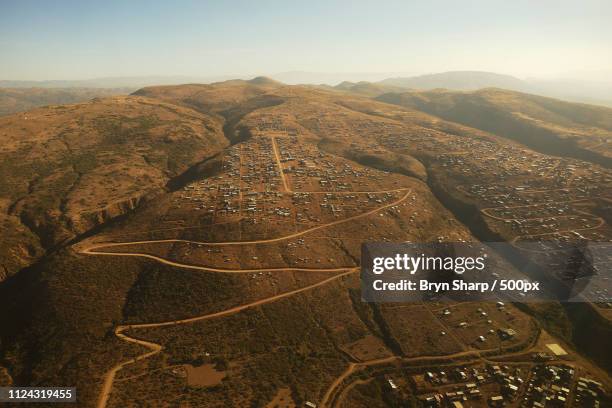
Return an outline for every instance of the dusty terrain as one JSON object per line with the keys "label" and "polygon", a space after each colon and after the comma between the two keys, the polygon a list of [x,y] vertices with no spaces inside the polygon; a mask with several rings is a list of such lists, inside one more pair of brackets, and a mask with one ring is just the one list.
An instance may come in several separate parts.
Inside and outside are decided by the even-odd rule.
{"label": "dusty terrain", "polygon": [[120,95],[127,95],[135,90],[131,88],[6,88],[0,87],[0,116],[8,115],[24,111],[43,106],[76,103],[88,101],[94,98],[99,98]]}
{"label": "dusty terrain", "polygon": [[443,118],[497,134],[511,140],[516,140],[542,153],[572,157],[597,163],[608,168],[612,168],[612,122],[610,108],[566,102],[550,98],[493,88],[469,92],[454,92],[442,90],[388,93],[377,98],[379,100],[417,109]]}
{"label": "dusty terrain", "polygon": [[[85,104],[40,109],[0,119],[3,162],[3,218],[15,236],[3,243],[1,261],[11,276],[0,287],[0,306],[9,312],[1,318],[0,363],[17,384],[76,384],[81,406],[114,407],[137,406],[304,406],[307,400],[320,406],[387,406],[426,395],[414,378],[435,367],[462,368],[510,360],[528,373],[535,369],[534,353],[546,351],[541,339],[560,344],[571,353],[546,364],[568,364],[609,388],[610,355],[604,340],[611,334],[605,305],[567,309],[558,305],[535,307],[470,302],[457,304],[370,304],[360,301],[358,272],[362,241],[414,242],[500,240],[519,244],[526,240],[569,239],[577,233],[593,240],[610,240],[612,232],[606,218],[612,186],[611,171],[592,162],[540,153],[507,138],[411,109],[336,91],[284,85],[264,78],[215,84],[143,88],[131,96],[98,100]],[[486,398],[501,391],[491,373],[481,391]],[[550,258],[526,251],[525,255],[545,266]],[[596,321],[585,335],[577,328],[580,322]],[[498,335],[500,329],[511,329],[517,333],[507,340]],[[397,395],[386,392],[390,379],[397,381]],[[445,391],[446,384],[430,384],[429,390]],[[188,371],[204,367],[198,375]]]}
{"label": "dusty terrain", "polygon": [[68,240],[134,208],[142,199],[163,191],[167,183],[193,165],[219,152],[228,144],[218,119],[189,109],[166,104],[140,97],[122,96],[96,100],[84,104],[54,106],[0,118],[0,175],[0,217],[6,233],[0,246],[0,279],[37,260],[45,252]]}

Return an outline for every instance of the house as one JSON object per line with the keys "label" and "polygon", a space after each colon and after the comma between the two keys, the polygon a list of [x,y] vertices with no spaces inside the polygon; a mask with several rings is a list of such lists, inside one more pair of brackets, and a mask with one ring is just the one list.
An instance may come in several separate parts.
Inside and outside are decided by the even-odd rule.
{"label": "house", "polygon": [[519,390],[517,386],[513,384],[508,384],[505,386],[505,390],[508,395],[513,396],[517,394]]}
{"label": "house", "polygon": [[503,329],[499,329],[498,331],[500,338],[504,339],[510,339],[516,336],[517,332],[514,329],[510,328],[507,328]]}

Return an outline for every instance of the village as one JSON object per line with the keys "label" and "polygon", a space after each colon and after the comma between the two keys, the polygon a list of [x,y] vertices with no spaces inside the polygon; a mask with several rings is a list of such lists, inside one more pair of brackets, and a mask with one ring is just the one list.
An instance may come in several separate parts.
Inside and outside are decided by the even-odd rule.
{"label": "village", "polygon": [[314,145],[297,143],[296,137],[285,133],[282,137],[276,129],[276,137],[263,134],[231,148],[223,158],[219,174],[187,185],[175,195],[172,205],[178,215],[165,217],[161,221],[173,226],[181,223],[182,214],[195,212],[200,226],[239,223],[243,231],[255,230],[252,226],[265,224],[269,232],[292,232],[364,213],[398,199],[401,195],[403,187],[397,180],[389,180],[383,172],[338,159],[318,150]]}
{"label": "village", "polygon": [[[447,135],[426,132],[418,136],[403,134],[381,140],[386,148],[418,155],[428,151],[426,160],[431,161],[434,172],[447,186],[450,193],[465,202],[476,206],[491,233],[502,237],[547,271],[573,287],[575,278],[586,277],[588,282],[578,282],[578,286],[588,285],[588,290],[581,293],[603,308],[612,308],[609,270],[612,270],[612,257],[608,248],[612,233],[606,218],[612,205],[608,198],[612,193],[612,172],[589,163],[571,159],[546,156],[511,143],[495,143],[484,138],[462,138],[451,141]],[[585,255],[592,264],[591,269],[583,266],[583,262],[575,257],[576,244],[589,242],[589,251],[597,255]]]}
{"label": "village", "polygon": [[[411,178],[366,166],[320,148],[319,141],[281,114],[249,118],[251,137],[228,148],[204,177],[196,178],[171,194],[169,210],[158,218],[160,232],[148,232],[146,237],[160,242],[130,244],[125,250],[152,254],[173,263],[205,270],[243,272],[252,293],[276,293],[290,281],[278,271],[343,270],[358,267],[359,246],[364,240],[399,241],[380,224],[399,222],[401,233],[417,225],[423,211],[418,194],[413,193]],[[604,240],[609,232],[600,227],[603,214],[598,213],[596,200],[612,182],[609,174],[569,160],[545,157],[509,144],[496,144],[484,139],[465,138],[450,144],[443,140],[449,136],[433,132],[417,136],[401,133],[369,146],[373,152],[405,148],[408,142],[431,149],[432,175],[447,177],[455,193],[476,204],[486,222],[518,248],[522,247],[539,262],[554,266],[563,259],[549,256],[551,242],[563,251],[562,241],[572,242],[588,236]],[[423,407],[598,407],[605,392],[591,373],[578,374],[562,357],[565,351],[557,344],[547,352],[525,353],[528,358],[506,363],[459,362],[413,376],[408,382],[390,373],[385,376],[389,393],[412,393]],[[396,313],[402,306],[384,305],[379,309],[390,335],[398,340],[407,359],[431,355],[470,355],[491,356],[531,349],[539,333],[537,325],[509,302],[476,303],[472,302],[439,303],[434,300],[417,305],[406,305],[408,313]],[[345,221],[367,216],[369,239],[352,231]],[[589,287],[589,295],[601,300],[600,307],[609,307],[609,290],[604,285]],[[351,350],[367,363],[372,345],[361,339],[351,344]],[[322,131],[345,133],[342,123],[329,127],[325,120],[316,122]],[[607,251],[599,251],[596,265],[603,270],[612,262]],[[375,127],[382,132],[400,132],[394,124],[379,124]],[[353,125],[365,132],[372,132],[371,124],[357,122]],[[377,344],[382,361],[389,351]],[[313,397],[306,406],[322,406]],[[595,182],[601,189],[588,188]]]}
{"label": "village", "polygon": [[[601,383],[591,378],[579,375],[576,369],[566,364],[493,364],[465,366],[459,366],[451,369],[431,371],[412,377],[416,388],[424,390],[433,387],[438,391],[420,394],[418,399],[424,407],[449,407],[453,408],[472,407],[518,407],[523,408],[566,407],[596,408],[601,406],[601,399],[604,393]],[[396,384],[389,379],[390,389]]]}

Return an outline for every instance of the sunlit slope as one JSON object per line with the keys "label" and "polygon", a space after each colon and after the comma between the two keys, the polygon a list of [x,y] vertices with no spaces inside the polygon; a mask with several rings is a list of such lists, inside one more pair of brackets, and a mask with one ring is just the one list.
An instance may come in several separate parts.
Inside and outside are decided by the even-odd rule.
{"label": "sunlit slope", "polygon": [[515,90],[525,90],[529,84],[513,76],[483,71],[450,71],[448,72],[436,73],[410,77],[389,78],[378,82],[379,84],[402,87],[406,89],[424,90],[441,88],[455,90],[474,90],[491,87]]}
{"label": "sunlit slope", "polygon": [[[214,153],[170,177],[163,187],[154,191],[155,200],[140,200],[129,213],[95,229],[0,285],[0,325],[0,365],[5,365],[18,384],[52,385],[63,379],[79,387],[82,405],[105,407],[183,405],[215,407],[268,405],[282,389],[298,407],[311,400],[321,406],[353,363],[384,369],[386,364],[413,364],[432,357],[433,364],[458,358],[476,359],[482,351],[491,357],[511,349],[532,353],[532,342],[539,332],[535,321],[512,305],[502,314],[492,304],[466,303],[451,321],[444,320],[441,304],[379,305],[361,302],[358,271],[362,241],[425,242],[475,240],[478,226],[492,230],[500,240],[510,240],[518,233],[487,215],[498,208],[484,194],[467,195],[474,184],[512,191],[516,185],[533,184],[534,190],[547,190],[539,199],[577,193],[586,201],[583,185],[595,165],[546,157],[500,136],[408,108],[340,92],[301,86],[286,86],[261,78],[254,81],[232,81],[221,84],[144,88],[149,103],[211,120],[228,140]],[[482,344],[476,340],[486,321],[472,330],[459,329],[458,322],[480,316],[478,308],[486,308],[497,328],[513,327],[520,335],[503,343],[494,335]],[[195,386],[185,367],[213,370],[226,376],[213,386]],[[468,215],[453,207],[451,198],[473,208]],[[530,171],[533,163],[551,172],[546,178]],[[583,348],[595,349],[604,359],[608,352],[589,342]],[[572,181],[565,194],[557,191],[567,177]],[[530,190],[508,196],[519,202]],[[604,223],[591,233],[608,233]],[[145,136],[157,147],[156,132]],[[508,174],[501,184],[499,174]]]}
{"label": "sunlit slope", "polygon": [[0,116],[29,110],[41,106],[67,104],[77,103],[87,101],[97,97],[105,97],[130,93],[133,88],[0,88]]}
{"label": "sunlit slope", "polygon": [[190,107],[200,111],[215,112],[220,113],[226,109],[233,108],[237,105],[255,97],[263,95],[284,85],[281,83],[265,77],[258,77],[251,80],[233,80],[210,84],[194,84],[145,87],[135,92],[134,95],[144,96],[161,100],[167,102]]}
{"label": "sunlit slope", "polygon": [[379,95],[378,100],[420,110],[445,119],[490,132],[522,143],[543,153],[577,158],[594,162],[608,167],[612,166],[612,109],[603,107],[568,102],[540,96],[505,90],[492,88],[469,92],[454,92],[445,90],[417,91]]}
{"label": "sunlit slope", "polygon": [[348,92],[357,95],[369,97],[375,97],[386,93],[395,92],[404,92],[407,88],[398,86],[383,84],[385,83],[377,83],[362,81],[357,83],[345,81],[335,86],[334,89],[341,91]]}
{"label": "sunlit slope", "polygon": [[[468,230],[440,205],[424,183],[410,176],[406,168],[390,176],[379,162],[374,170],[363,157],[373,134],[360,131],[364,125],[378,130],[388,121],[342,107],[337,93],[313,92],[301,87],[274,87],[264,91],[249,83],[240,85],[239,93],[251,95],[225,107],[221,116],[215,114],[210,126],[243,128],[247,139],[223,150],[213,158],[178,175],[182,182],[167,190],[157,187],[155,200],[137,202],[130,214],[91,232],[90,236],[18,273],[0,287],[0,307],[9,312],[0,317],[2,327],[0,353],[16,383],[50,385],[66,381],[79,387],[82,406],[95,406],[106,374],[112,367],[144,353],[147,349],[119,340],[112,331],[118,325],[170,321],[171,326],[125,333],[162,345],[162,352],[122,370],[114,381],[108,407],[144,403],[158,405],[179,397],[201,406],[250,406],[255,401],[271,401],[277,387],[289,386],[295,389],[292,398],[298,402],[319,399],[352,358],[389,357],[393,346],[406,355],[451,353],[460,350],[460,345],[429,341],[435,334],[420,329],[436,322],[427,309],[419,310],[420,320],[398,322],[389,334],[380,329],[393,321],[393,314],[382,313],[375,321],[371,307],[360,302],[356,270],[361,241],[383,239],[432,241],[444,235],[450,239],[471,239]],[[231,375],[221,388],[206,390],[184,386],[180,379],[165,378],[175,365],[227,364]],[[138,97],[125,100],[152,104],[208,122],[209,115],[180,106]],[[133,161],[122,165],[120,173],[109,174],[109,183],[141,162],[129,154],[136,147],[120,143],[113,154]],[[216,319],[175,326],[172,322],[227,310],[231,312]],[[209,94],[207,101],[214,106],[222,106],[235,85],[229,84],[228,94],[216,89],[219,100]],[[95,247],[88,253],[82,251],[105,242],[127,242],[122,248]],[[308,170],[319,173],[319,177],[290,169],[309,166],[313,159],[320,165]],[[319,183],[319,179],[333,170],[338,179],[330,186]],[[137,240],[181,239],[195,242],[141,243]],[[150,129],[145,135],[149,145],[157,146],[157,133]],[[80,139],[79,151],[87,151],[87,139]],[[260,301],[264,302],[239,311],[234,308]],[[253,199],[257,202],[257,211],[246,212]],[[137,186],[162,185],[143,179]],[[112,107],[113,112],[128,115],[122,108]],[[227,211],[228,206],[242,208],[242,212]],[[337,131],[325,131],[333,123],[338,125]],[[170,127],[176,117],[162,122]],[[334,210],[326,204],[325,200],[333,200]],[[95,178],[103,189],[106,180]],[[60,172],[57,159],[52,169]],[[317,118],[325,118],[318,129]],[[167,138],[169,128],[160,132]],[[232,194],[241,185],[241,194]],[[255,241],[243,245],[236,241]],[[283,166],[283,176],[276,166]]]}
{"label": "sunlit slope", "polygon": [[195,164],[215,154],[228,144],[218,119],[188,109],[141,97],[114,97],[81,104],[49,107],[0,118],[0,215],[5,233],[0,248],[1,258],[0,277],[10,274],[40,256],[42,252],[73,237],[128,211],[147,195],[159,192],[169,181]]}

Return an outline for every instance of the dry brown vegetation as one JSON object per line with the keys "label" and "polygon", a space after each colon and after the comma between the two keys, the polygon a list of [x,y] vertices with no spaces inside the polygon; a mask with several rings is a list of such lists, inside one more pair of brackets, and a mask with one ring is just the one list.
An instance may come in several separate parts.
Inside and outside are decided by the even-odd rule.
{"label": "dry brown vegetation", "polygon": [[94,98],[98,98],[128,94],[134,90],[130,88],[0,88],[0,116],[2,116],[33,109],[41,106],[70,104],[88,101]]}
{"label": "dry brown vegetation", "polygon": [[130,210],[146,197],[159,194],[170,180],[186,171],[189,167],[217,153],[228,144],[218,119],[192,110],[162,103],[145,98],[129,96],[97,100],[85,104],[48,107],[0,118],[0,220],[7,233],[0,247],[1,260],[0,277],[10,274],[34,261],[45,251],[71,238]]}
{"label": "dry brown vegetation", "polygon": [[469,92],[455,92],[443,90],[391,93],[379,96],[379,100],[417,109],[446,119],[497,134],[512,140],[516,140],[536,150],[549,154],[574,157],[594,162],[610,168],[612,164],[612,108],[566,102],[554,99],[512,91],[491,88]]}
{"label": "dry brown vegetation", "polygon": [[[381,399],[386,382],[379,374],[420,364],[447,364],[510,353],[527,353],[546,318],[561,312],[557,305],[544,311],[510,307],[503,313],[492,305],[472,302],[454,306],[450,317],[431,304],[376,305],[362,302],[356,273],[362,241],[451,241],[496,238],[509,241],[537,232],[528,225],[513,230],[496,195],[506,194],[507,206],[549,204],[551,195],[560,203],[563,195],[591,203],[575,209],[591,215],[586,222],[602,219],[602,201],[595,198],[609,195],[611,179],[607,169],[571,159],[554,159],[490,133],[407,108],[334,91],[284,85],[262,78],[216,84],[143,88],[133,96],[98,100],[84,104],[40,109],[0,119],[2,218],[11,234],[2,247],[1,261],[13,276],[0,286],[0,307],[8,312],[0,317],[0,360],[18,384],[77,384],[82,406],[180,406],[228,407],[301,406],[307,401],[342,401],[342,390],[358,379],[342,406],[393,406],[411,398],[409,391],[399,399]],[[204,367],[226,375],[209,385],[191,381],[181,366]],[[517,337],[504,343],[489,333],[485,344],[477,343],[478,336],[503,327],[516,328]],[[590,226],[577,223],[560,225],[609,237],[608,223]],[[585,343],[572,343],[572,333],[558,333],[568,344],[586,350]],[[518,185],[527,185],[530,191],[511,192]],[[599,343],[593,350],[610,359]],[[470,320],[470,328],[457,328],[462,320]],[[472,185],[485,185],[485,190],[471,191]],[[564,234],[559,228],[543,234]],[[14,275],[20,267],[39,261]],[[479,307],[491,316],[484,320]]]}

